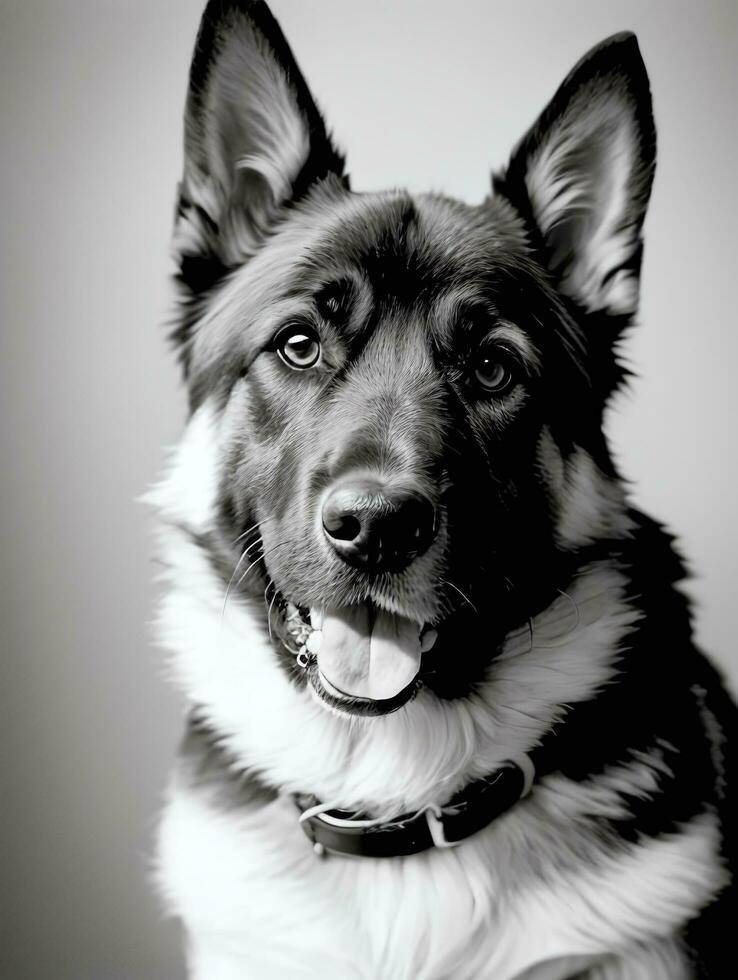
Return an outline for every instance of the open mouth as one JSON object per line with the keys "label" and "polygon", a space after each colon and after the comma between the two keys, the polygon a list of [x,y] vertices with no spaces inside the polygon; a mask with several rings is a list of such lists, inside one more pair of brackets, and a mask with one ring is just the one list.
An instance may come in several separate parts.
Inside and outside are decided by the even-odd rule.
{"label": "open mouth", "polygon": [[367,602],[351,606],[303,609],[288,602],[285,608],[285,624],[289,638],[298,651],[297,662],[306,672],[306,679],[312,693],[330,708],[354,715],[382,715],[398,710],[414,696],[420,684],[422,655],[432,649],[437,637],[436,630],[426,624],[422,625],[397,613],[390,613]]}

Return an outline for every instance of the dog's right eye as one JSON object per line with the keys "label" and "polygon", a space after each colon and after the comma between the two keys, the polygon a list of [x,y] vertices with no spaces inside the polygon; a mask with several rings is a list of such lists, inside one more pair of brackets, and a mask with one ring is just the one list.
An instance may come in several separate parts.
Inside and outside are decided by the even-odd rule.
{"label": "dog's right eye", "polygon": [[291,324],[281,329],[275,340],[275,348],[282,361],[291,368],[301,370],[307,369],[316,365],[320,359],[321,353],[321,345],[317,333],[309,326],[302,324]]}
{"label": "dog's right eye", "polygon": [[470,379],[475,387],[484,394],[501,395],[507,392],[513,384],[515,379],[509,363],[509,356],[502,347],[489,346],[480,348],[473,357],[470,366]]}

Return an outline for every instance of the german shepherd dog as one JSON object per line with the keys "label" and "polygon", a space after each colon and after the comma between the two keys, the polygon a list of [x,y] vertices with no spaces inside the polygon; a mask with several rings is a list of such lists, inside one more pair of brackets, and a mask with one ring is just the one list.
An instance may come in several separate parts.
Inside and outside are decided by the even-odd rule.
{"label": "german shepherd dog", "polygon": [[191,70],[174,241],[182,299],[175,336],[189,392],[190,420],[163,482],[155,489],[168,586],[159,631],[191,710],[158,841],[158,877],[167,905],[185,925],[190,976],[204,980],[304,977],[386,980],[732,977],[728,934],[735,915],[729,790],[735,710],[715,671],[692,643],[688,602],[675,585],[685,574],[667,533],[629,504],[602,430],[603,408],[624,377],[615,350],[637,307],[643,223],[654,171],[655,135],[648,79],[634,35],[619,33],[596,46],[572,71],[476,207],[436,194],[356,193],[279,27],[262,1],[212,0],[204,13]]}

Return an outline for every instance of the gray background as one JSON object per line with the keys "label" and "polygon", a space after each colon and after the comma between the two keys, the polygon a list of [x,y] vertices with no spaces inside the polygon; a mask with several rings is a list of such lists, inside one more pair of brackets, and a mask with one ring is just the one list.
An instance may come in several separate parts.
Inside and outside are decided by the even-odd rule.
{"label": "gray background", "polygon": [[[175,181],[180,171],[181,107],[201,0],[3,0],[0,12],[2,136],[2,291],[0,422],[2,429],[2,732],[5,908],[0,973],[4,980],[167,980],[182,976],[174,928],[163,925],[146,881],[152,827],[179,725],[179,708],[148,634],[154,593],[148,513],[133,501],[158,474],[162,445],[174,443],[184,416],[184,398],[163,335],[171,304],[167,251]],[[627,349],[641,376],[609,419],[618,458],[634,485],[634,499],[677,529],[699,578],[689,588],[698,600],[698,635],[703,644],[738,678],[734,633],[736,569],[736,333],[735,320],[738,4],[726,2],[504,2],[275,0],[274,8],[348,157],[358,190],[394,185],[444,190],[475,201],[485,194],[490,166],[498,166],[575,60],[598,39],[626,26],[637,30],[652,79],[660,134],[660,163],[648,225],[641,326]]]}

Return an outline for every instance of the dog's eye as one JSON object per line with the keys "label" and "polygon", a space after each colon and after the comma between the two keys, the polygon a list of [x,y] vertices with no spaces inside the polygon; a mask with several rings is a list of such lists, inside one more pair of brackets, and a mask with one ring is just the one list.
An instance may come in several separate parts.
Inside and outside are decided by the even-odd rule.
{"label": "dog's eye", "polygon": [[488,393],[499,394],[507,390],[513,382],[513,375],[499,349],[489,349],[477,351],[472,366],[472,374],[474,383],[484,391]]}
{"label": "dog's eye", "polygon": [[319,339],[316,333],[311,327],[300,324],[292,324],[282,329],[276,339],[276,350],[283,362],[292,368],[303,370],[313,367],[319,361],[321,353],[321,347]]}

